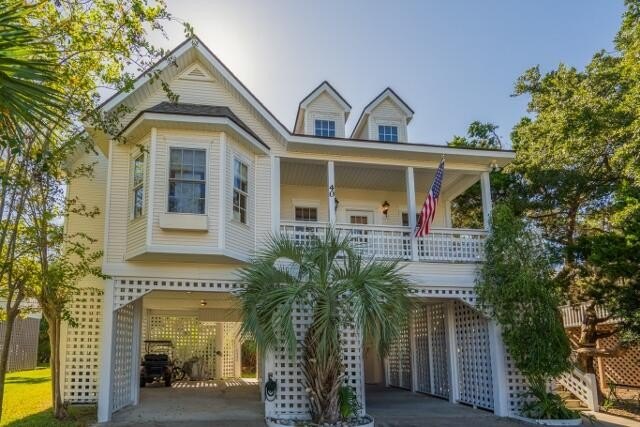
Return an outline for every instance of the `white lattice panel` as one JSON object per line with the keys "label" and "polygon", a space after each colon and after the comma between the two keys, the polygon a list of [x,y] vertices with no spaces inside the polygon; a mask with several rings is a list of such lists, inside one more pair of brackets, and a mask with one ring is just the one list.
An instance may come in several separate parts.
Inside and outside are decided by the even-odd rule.
{"label": "white lattice panel", "polygon": [[446,318],[446,306],[442,303],[428,305],[428,319],[430,326],[429,336],[430,340],[433,378],[433,387],[430,393],[440,397],[448,398],[450,393],[449,378],[448,369],[449,371],[449,356],[446,331],[447,327]]}
{"label": "white lattice panel", "polygon": [[460,302],[455,302],[454,306],[457,356],[458,366],[459,392],[459,401],[486,409],[493,409],[494,405],[493,398],[493,381],[492,376],[488,320],[477,311]]}
{"label": "white lattice panel", "polygon": [[414,340],[415,344],[414,355],[416,359],[416,391],[424,393],[431,393],[431,370],[429,342],[429,324],[428,319],[427,306],[423,304],[418,304],[414,309],[413,314]]}
{"label": "white lattice panel", "polygon": [[133,398],[131,394],[133,377],[132,372],[134,324],[134,308],[133,304],[129,304],[122,307],[114,312],[114,323],[113,328],[114,336],[114,340],[112,398],[112,411],[116,411],[124,407],[133,403]]}
{"label": "white lattice panel", "polygon": [[[302,352],[302,345],[306,331],[312,320],[312,311],[305,307],[297,307],[294,312],[294,328],[298,342],[296,353],[293,357],[289,357],[287,350],[282,347],[273,353],[273,369],[267,365],[267,372],[273,372],[273,378],[277,383],[277,393],[274,400],[267,403],[267,413],[281,418],[308,419],[310,415],[310,411],[307,394],[304,385],[304,379],[300,367]],[[363,382],[362,371],[362,340],[359,333],[350,328],[343,330],[341,343],[343,348],[343,365],[345,369],[345,384],[354,387],[360,401],[362,401]]]}
{"label": "white lattice panel", "polygon": [[411,389],[411,353],[408,324],[405,324],[402,329],[400,334],[391,346],[388,357],[389,381],[389,385],[407,389]]}
{"label": "white lattice panel", "polygon": [[505,360],[505,374],[507,385],[507,397],[509,412],[513,415],[520,415],[521,409],[524,403],[528,400],[532,400],[532,398],[527,398],[524,394],[529,390],[525,378],[516,367],[514,362],[506,350],[504,354]]}
{"label": "white lattice panel", "polygon": [[[146,318],[146,340],[172,340],[173,348],[172,357],[184,362],[193,357],[201,358],[205,367],[205,378],[212,378],[215,372],[216,359],[216,350],[215,346],[216,328],[215,324],[200,322],[197,313],[192,315],[174,315],[160,314],[150,311]],[[142,352],[146,351],[143,345]]]}
{"label": "white lattice panel", "polygon": [[223,378],[233,378],[237,376],[236,369],[236,362],[239,360],[240,336],[239,337],[241,322],[225,322],[223,327],[224,335],[223,353],[222,362],[222,374]]}
{"label": "white lattice panel", "polygon": [[71,316],[77,321],[77,327],[65,326],[66,335],[64,346],[64,359],[61,368],[63,372],[63,401],[77,403],[93,403],[97,401],[98,375],[101,340],[102,310],[102,296],[93,290],[82,290],[75,296],[70,308]]}
{"label": "white lattice panel", "polygon": [[118,308],[154,290],[196,291],[205,292],[231,292],[243,288],[239,283],[231,281],[207,281],[172,279],[148,279],[126,278],[121,277],[114,279],[114,308]]}
{"label": "white lattice panel", "polygon": [[412,297],[438,298],[462,300],[472,306],[476,304],[477,297],[475,293],[474,289],[468,289],[456,287],[438,287],[416,286],[410,290]]}

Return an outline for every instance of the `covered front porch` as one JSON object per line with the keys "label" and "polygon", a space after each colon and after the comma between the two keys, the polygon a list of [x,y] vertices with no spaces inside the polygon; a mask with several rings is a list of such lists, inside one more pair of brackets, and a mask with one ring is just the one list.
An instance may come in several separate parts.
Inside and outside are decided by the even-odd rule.
{"label": "covered front porch", "polygon": [[[355,245],[365,256],[383,259],[395,259],[409,262],[476,263],[484,260],[484,243],[489,225],[491,205],[488,166],[476,167],[451,163],[446,166],[431,232],[425,237],[415,238],[414,232],[424,200],[434,180],[437,164],[432,167],[420,167],[283,158],[276,163],[279,177],[278,212],[273,213],[280,219],[277,229],[300,244],[314,236],[322,235],[328,227],[332,227],[351,237]],[[456,198],[474,185],[480,186],[478,205],[482,206],[474,223],[475,228],[466,228],[455,220]]]}

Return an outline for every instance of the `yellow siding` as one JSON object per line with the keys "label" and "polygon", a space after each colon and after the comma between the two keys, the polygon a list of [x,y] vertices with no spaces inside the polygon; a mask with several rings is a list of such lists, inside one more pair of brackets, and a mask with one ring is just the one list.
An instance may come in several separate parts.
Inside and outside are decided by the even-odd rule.
{"label": "yellow siding", "polygon": [[378,125],[389,124],[398,126],[398,138],[400,142],[407,142],[407,134],[406,117],[400,108],[393,102],[387,98],[380,103],[372,110],[368,120],[369,134],[369,139],[378,140]]}
{"label": "yellow siding", "polygon": [[[226,230],[225,245],[227,249],[245,255],[250,255],[255,247],[255,220],[256,194],[255,190],[256,186],[255,156],[232,138],[227,138],[227,148],[226,152],[227,158],[225,167],[227,171],[225,187],[226,187],[225,203],[227,208],[226,215]],[[237,157],[248,166],[248,192],[247,223],[244,224],[233,218],[233,160]]]}
{"label": "yellow siding", "polygon": [[[187,80],[176,78],[170,82],[171,89],[179,96],[179,103],[190,103],[217,106],[226,106],[272,149],[276,152],[283,152],[284,148],[277,140],[275,134],[262,118],[257,115],[249,105],[247,101],[236,96],[219,81],[207,81]],[[156,87],[151,96],[141,103],[122,119],[122,123],[126,124],[140,112],[162,102],[168,101],[165,93],[156,82]]]}
{"label": "yellow siding", "polygon": [[271,201],[272,194],[271,185],[271,159],[266,156],[257,156],[255,170],[255,197],[257,214],[255,220],[255,226],[256,244],[258,245],[262,242],[264,242],[266,237],[272,232],[271,226],[272,222]]}
{"label": "yellow siding", "polygon": [[344,112],[338,103],[330,96],[325,92],[323,92],[307,106],[305,114],[305,127],[304,134],[314,135],[315,131],[315,119],[335,120],[336,124],[336,137],[345,137],[345,127]]}
{"label": "yellow siding", "polygon": [[[143,250],[146,242],[146,231],[149,189],[149,169],[150,161],[148,152],[150,136],[148,135],[135,144],[131,145],[130,157],[128,167],[129,183],[128,198],[129,202],[127,211],[128,215],[127,228],[127,247],[126,251],[127,255],[139,252]],[[132,172],[133,161],[141,151],[145,153],[144,162],[145,171],[144,182],[144,198],[142,215],[137,218],[133,219],[133,181]]]}
{"label": "yellow siding", "polygon": [[129,218],[129,190],[130,186],[129,167],[131,151],[133,144],[118,144],[112,143],[110,160],[111,162],[111,174],[109,198],[108,227],[108,237],[105,258],[108,263],[123,261],[125,256],[125,250],[127,246],[127,226]]}
{"label": "yellow siding", "polygon": [[[373,212],[374,224],[379,225],[402,226],[402,212],[407,212],[406,194],[402,192],[374,191],[341,187],[337,187],[336,196],[339,201],[339,205],[336,216],[337,223],[349,223],[349,217],[348,210],[361,210]],[[281,188],[281,219],[286,222],[295,220],[295,206],[318,207],[318,222],[328,222],[328,200],[325,187],[304,187],[284,184]],[[445,221],[445,210],[443,204],[437,209],[434,221],[434,227],[444,227]],[[416,194],[416,212],[420,211],[425,195]],[[383,201],[388,201],[390,205],[387,219],[382,213],[381,208]]]}

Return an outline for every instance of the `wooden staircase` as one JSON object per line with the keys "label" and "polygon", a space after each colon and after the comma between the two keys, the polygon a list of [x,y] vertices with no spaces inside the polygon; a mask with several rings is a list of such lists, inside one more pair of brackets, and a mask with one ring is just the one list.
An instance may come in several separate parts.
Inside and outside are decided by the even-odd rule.
{"label": "wooden staircase", "polygon": [[559,396],[565,401],[567,408],[579,412],[588,411],[589,409],[584,403],[562,385],[557,382],[553,390],[554,394]]}

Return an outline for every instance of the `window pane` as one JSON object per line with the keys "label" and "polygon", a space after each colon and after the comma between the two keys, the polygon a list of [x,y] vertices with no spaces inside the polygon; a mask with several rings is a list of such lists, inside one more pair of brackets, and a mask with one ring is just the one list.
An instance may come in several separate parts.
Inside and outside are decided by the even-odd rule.
{"label": "window pane", "polygon": [[172,148],[170,151],[170,166],[168,200],[168,212],[184,213],[203,214],[205,210],[206,190],[205,182],[206,172],[206,150]]}

